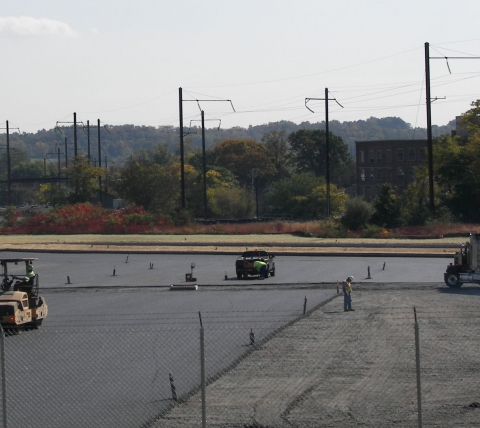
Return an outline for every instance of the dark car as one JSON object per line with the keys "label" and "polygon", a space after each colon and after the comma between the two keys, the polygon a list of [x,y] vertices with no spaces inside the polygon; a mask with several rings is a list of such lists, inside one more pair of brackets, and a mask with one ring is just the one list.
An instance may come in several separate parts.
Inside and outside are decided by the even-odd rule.
{"label": "dark car", "polygon": [[253,251],[246,251],[239,257],[237,259],[235,264],[237,277],[239,279],[246,278],[250,275],[258,276],[259,272],[254,269],[254,262],[259,260],[265,262],[267,265],[267,272],[266,276],[275,276],[275,263],[273,259],[275,256],[265,251],[261,250],[257,250]]}

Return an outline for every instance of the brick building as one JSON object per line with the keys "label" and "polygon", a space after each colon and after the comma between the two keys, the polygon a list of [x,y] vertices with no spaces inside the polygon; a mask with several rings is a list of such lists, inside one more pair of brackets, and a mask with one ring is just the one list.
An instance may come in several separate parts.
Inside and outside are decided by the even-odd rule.
{"label": "brick building", "polygon": [[383,141],[362,141],[356,142],[356,173],[357,195],[362,197],[369,202],[378,194],[383,183],[389,183],[401,193],[414,179],[413,171],[413,167],[427,162],[427,140],[387,140]]}

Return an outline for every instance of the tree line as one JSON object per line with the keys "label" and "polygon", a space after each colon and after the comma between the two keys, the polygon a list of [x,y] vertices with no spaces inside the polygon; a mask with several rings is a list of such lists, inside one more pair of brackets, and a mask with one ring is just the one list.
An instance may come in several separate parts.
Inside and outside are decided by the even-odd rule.
{"label": "tree line", "polygon": [[[128,204],[141,206],[150,212],[170,218],[173,223],[186,222],[195,218],[252,218],[259,211],[260,216],[283,216],[300,220],[314,220],[325,219],[327,212],[326,153],[326,131],[319,129],[305,129],[291,132],[284,129],[267,131],[258,138],[227,138],[208,148],[205,153],[206,165],[207,213],[204,206],[203,155],[199,148],[186,150],[184,172],[187,208],[180,208],[180,161],[178,153],[172,152],[170,142],[158,142],[151,147],[136,150],[122,163],[110,165],[108,169],[97,167],[82,154],[69,162],[69,168],[63,172],[69,176],[69,185],[43,184],[37,189],[32,188],[30,197],[57,205],[91,200],[98,189],[99,176],[109,183],[108,191]],[[449,132],[434,138],[435,213],[429,210],[427,164],[415,168],[415,180],[401,195],[387,182],[379,194],[371,204],[354,195],[355,165],[348,143],[332,130],[329,135],[330,147],[330,216],[344,227],[351,230],[373,227],[392,227],[454,221],[475,222],[480,220],[479,192],[480,172],[480,128],[479,123],[480,101],[474,101],[471,109],[464,114],[464,122],[469,131],[469,137],[451,136]],[[24,153],[12,162],[12,174],[46,174],[38,160],[32,160]],[[398,119],[390,118],[388,122],[393,129],[398,129]],[[5,168],[0,170],[0,179],[5,179]],[[4,152],[0,157],[0,166],[5,160]]]}
{"label": "tree line", "polygon": [[[148,126],[122,125],[117,126],[101,125],[101,150],[102,164],[106,157],[109,164],[123,163],[139,150],[149,150],[160,144],[165,145],[173,155],[179,153],[179,127],[163,126],[158,127]],[[376,118],[372,117],[366,120],[340,122],[335,120],[329,122],[329,131],[342,138],[351,154],[355,155],[355,141],[360,141],[426,138],[426,128],[412,128],[414,127],[397,117]],[[43,129],[35,133],[11,133],[10,138],[11,146],[27,154],[32,159],[43,160],[50,153],[56,153],[59,147],[63,156],[73,157],[74,130],[72,125],[56,127],[48,130]],[[223,129],[208,129],[206,133],[206,147],[211,148],[228,139],[248,139],[258,141],[266,134],[273,131],[279,132],[284,131],[286,135],[302,130],[325,130],[325,122],[311,122],[307,121],[297,124],[287,121],[280,121],[246,128],[238,127]],[[88,156],[88,141],[90,141],[91,158],[98,164],[98,129],[92,125],[88,130],[82,122],[77,125],[77,153]],[[185,137],[185,148],[187,152],[198,150],[202,145],[201,130],[198,126],[187,127],[183,130],[189,134]],[[455,126],[454,120],[445,126],[433,126],[433,135],[437,136],[449,133]],[[0,134],[0,147],[5,147],[5,134]]]}

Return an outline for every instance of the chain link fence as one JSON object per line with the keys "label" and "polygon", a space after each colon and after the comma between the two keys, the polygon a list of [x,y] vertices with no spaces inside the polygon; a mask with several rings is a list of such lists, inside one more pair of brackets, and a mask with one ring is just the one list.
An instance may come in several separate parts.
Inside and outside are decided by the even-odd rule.
{"label": "chain link fence", "polygon": [[[416,349],[413,305],[418,300],[384,292],[372,296],[368,293],[357,293],[354,298],[355,312],[344,313],[341,299],[334,299],[304,314],[263,312],[255,313],[215,313],[190,315],[180,324],[146,322],[144,326],[67,326],[63,329],[44,328],[2,338],[2,427],[238,427],[390,427],[419,427],[417,380],[421,380],[422,426],[448,427],[457,426],[477,426],[480,419],[480,332],[478,295],[448,295],[453,304],[439,306],[439,294],[416,305],[420,347]],[[239,321],[227,327],[222,321],[226,316]],[[420,350],[420,379],[417,370],[416,350]]]}

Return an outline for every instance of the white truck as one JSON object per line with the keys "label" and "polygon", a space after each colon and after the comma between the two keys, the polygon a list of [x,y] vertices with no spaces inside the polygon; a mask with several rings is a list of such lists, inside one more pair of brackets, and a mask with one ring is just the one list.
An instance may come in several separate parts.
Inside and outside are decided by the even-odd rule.
{"label": "white truck", "polygon": [[444,274],[444,279],[447,286],[454,288],[459,288],[465,283],[475,283],[480,284],[480,234],[470,234],[470,240],[461,246],[460,251],[455,253],[454,258],[454,262],[449,264],[445,273]]}

